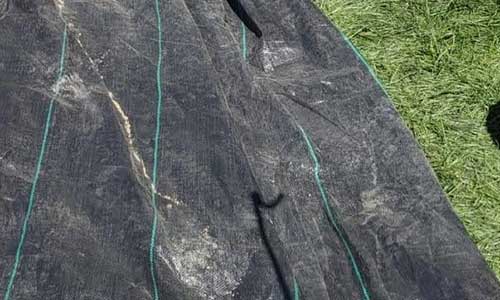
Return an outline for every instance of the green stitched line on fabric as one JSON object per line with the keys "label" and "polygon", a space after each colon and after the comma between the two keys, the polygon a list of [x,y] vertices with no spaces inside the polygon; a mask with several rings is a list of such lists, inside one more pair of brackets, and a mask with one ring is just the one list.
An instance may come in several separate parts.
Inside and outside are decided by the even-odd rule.
{"label": "green stitched line on fabric", "polygon": [[[47,113],[43,134],[42,142],[38,158],[34,177],[31,188],[28,205],[22,226],[21,233],[16,252],[14,264],[11,271],[6,291],[4,295],[4,300],[9,300],[11,295],[17,271],[21,260],[23,247],[27,232],[35,200],[36,189],[46,150],[46,147],[54,109],[55,98],[59,95],[59,88],[57,88],[54,96],[50,101]],[[56,86],[59,82],[64,74],[64,65],[67,40],[67,26],[65,23],[63,34],[60,58],[59,63],[59,68],[56,81]]]}
{"label": "green stitched line on fabric", "polygon": [[293,278],[294,286],[294,300],[300,300],[300,288],[297,282],[295,277]]}
{"label": "green stitched line on fabric", "polygon": [[368,63],[366,59],[359,50],[344,33],[337,28],[338,31],[350,47],[355,53],[359,59],[365,66],[368,70],[379,86],[388,97],[390,97],[389,96],[385,87],[379,79],[373,69]]}
{"label": "green stitched line on fabric", "polygon": [[155,247],[157,236],[157,230],[158,216],[156,198],[157,177],[159,145],[161,124],[162,100],[161,70],[162,62],[162,54],[163,50],[162,41],[162,27],[161,25],[162,21],[159,0],[155,0],[155,8],[157,21],[158,35],[158,52],[156,76],[157,94],[156,126],[154,148],[153,169],[152,198],[151,202],[153,211],[153,220],[151,228],[151,236],[149,252],[149,260],[152,283],[152,287],[154,296],[154,300],[159,300],[159,294],[155,269]]}
{"label": "green stitched line on fabric", "polygon": [[246,27],[242,21],[241,23],[241,27],[242,45],[242,54],[244,59],[246,60],[248,56],[247,43],[247,38]]}
{"label": "green stitched line on fabric", "polygon": [[328,218],[330,222],[334,227],[338,234],[346,250],[353,269],[359,283],[364,296],[364,300],[369,300],[370,298],[368,290],[362,276],[346,237],[345,237],[338,224],[330,207],[327,194],[321,180],[320,175],[320,169],[321,167],[313,146],[309,137],[303,128],[297,123],[296,123],[301,132],[304,139],[307,145],[309,155],[314,164],[314,175],[316,183],[320,192],[324,207],[326,211]]}

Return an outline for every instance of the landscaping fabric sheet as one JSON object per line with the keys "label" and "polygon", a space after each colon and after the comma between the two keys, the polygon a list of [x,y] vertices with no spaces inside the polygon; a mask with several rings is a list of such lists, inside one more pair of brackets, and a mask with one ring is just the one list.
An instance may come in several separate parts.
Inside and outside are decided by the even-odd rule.
{"label": "landscaping fabric sheet", "polygon": [[482,300],[499,299],[500,285],[457,218],[424,155],[384,91],[356,51],[309,0],[240,0],[263,34],[258,39],[225,0],[96,0],[0,0],[0,292],[5,299],[396,299]]}

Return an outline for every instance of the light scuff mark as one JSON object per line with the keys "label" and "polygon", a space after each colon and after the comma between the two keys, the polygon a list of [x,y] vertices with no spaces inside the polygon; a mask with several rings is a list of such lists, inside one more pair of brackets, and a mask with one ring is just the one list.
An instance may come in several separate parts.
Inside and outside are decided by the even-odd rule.
{"label": "light scuff mark", "polygon": [[[209,235],[207,226],[198,234],[189,236],[185,236],[168,244],[168,253],[176,273],[185,284],[197,290],[201,297],[205,299],[221,299],[231,295],[235,289],[239,286],[241,279],[247,269],[249,264],[248,253],[232,256],[227,254],[235,251],[234,246],[232,247],[226,243],[218,243],[217,239]],[[160,257],[165,256],[163,248],[157,247]],[[196,232],[196,228],[190,228],[187,230]],[[170,268],[171,266],[170,262],[164,261]]]}
{"label": "light scuff mark", "polygon": [[160,197],[176,205],[181,205],[177,198],[162,194],[154,187],[152,180],[148,173],[147,169],[138,149],[135,144],[131,123],[129,118],[112,92],[108,90],[107,94],[113,105],[114,111],[118,119],[122,133],[126,141],[133,170],[138,182],[143,186],[145,190],[149,193],[153,192]]}
{"label": "light scuff mark", "polygon": [[84,46],[80,38],[82,34],[74,28],[70,28],[74,31],[74,36],[75,40],[80,47],[89,62],[91,67],[99,77],[101,84],[104,88],[106,96],[110,100],[114,112],[120,126],[121,131],[126,143],[134,175],[137,181],[144,189],[148,194],[155,193],[160,197],[176,205],[182,204],[175,197],[171,197],[160,193],[153,185],[151,177],[149,175],[143,159],[135,143],[132,127],[130,119],[121,105],[119,99],[110,91],[105,82],[104,76],[102,75],[96,62],[88,52]]}
{"label": "light scuff mark", "polygon": [[78,73],[64,75],[52,88],[52,92],[55,96],[54,100],[63,107],[73,110],[78,110],[79,112],[76,116],[75,122],[77,122],[82,125],[75,128],[83,134],[95,134],[96,131],[104,125],[104,117],[95,99],[91,95],[94,87],[87,87],[84,82],[80,77]]}
{"label": "light scuff mark", "polygon": [[132,132],[132,127],[129,118],[112,92],[108,90],[107,94],[113,106],[116,115],[118,119],[121,130],[126,142],[130,157],[134,173],[139,182],[148,190],[156,192],[143,160],[140,155],[138,149],[136,148],[134,138]]}
{"label": "light scuff mark", "polygon": [[74,106],[71,102],[82,101],[89,98],[91,92],[86,86],[83,81],[77,73],[73,73],[64,76],[53,85],[51,90],[54,95],[58,95],[55,99],[58,103],[62,105],[70,108],[74,108]]}
{"label": "light scuff mark", "polygon": [[302,56],[301,52],[295,48],[288,47],[285,41],[268,41],[264,43],[262,54],[262,60],[265,73],[273,72],[276,68],[293,62],[298,59]]}
{"label": "light scuff mark", "polygon": [[65,5],[64,0],[54,0],[54,3],[55,5],[58,9],[61,14],[63,10]]}

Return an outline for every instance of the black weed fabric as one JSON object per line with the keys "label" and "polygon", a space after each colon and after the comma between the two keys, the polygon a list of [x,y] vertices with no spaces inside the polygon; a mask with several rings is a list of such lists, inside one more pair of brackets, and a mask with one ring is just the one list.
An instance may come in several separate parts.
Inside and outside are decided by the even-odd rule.
{"label": "black weed fabric", "polygon": [[[458,220],[420,149],[386,95],[336,28],[307,0],[153,0],[59,1],[0,0],[0,296],[5,297],[18,252],[18,265],[8,300],[113,299],[155,299],[154,277],[159,299],[294,299],[299,286],[301,299],[349,299],[498,300],[499,284]],[[324,198],[330,204],[348,240],[361,275],[356,275],[345,248],[324,214]],[[257,190],[265,201],[284,193],[283,201],[271,209],[258,206],[248,195]],[[50,124],[36,188],[32,189],[46,124]],[[357,278],[361,276],[366,282],[367,295],[363,295]],[[30,191],[34,190],[32,213],[28,218]],[[67,31],[65,53],[61,55],[65,27]],[[54,103],[51,119],[47,119],[51,98]],[[62,55],[65,71],[57,77]],[[21,248],[20,237],[24,225],[26,234]],[[154,215],[158,225],[152,236]]]}

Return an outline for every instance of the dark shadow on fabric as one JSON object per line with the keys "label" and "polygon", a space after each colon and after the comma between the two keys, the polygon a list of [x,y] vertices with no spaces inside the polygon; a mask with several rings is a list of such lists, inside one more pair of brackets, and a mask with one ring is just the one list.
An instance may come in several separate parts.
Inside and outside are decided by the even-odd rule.
{"label": "dark shadow on fabric", "polygon": [[488,113],[486,121],[486,127],[489,134],[494,144],[500,149],[500,102],[498,102],[490,107]]}
{"label": "dark shadow on fabric", "polygon": [[228,2],[230,6],[234,12],[249,30],[253,32],[258,38],[262,38],[262,32],[259,27],[255,22],[249,15],[239,0],[228,0]]}
{"label": "dark shadow on fabric", "polygon": [[265,247],[272,261],[275,272],[281,289],[286,300],[292,300],[291,292],[288,287],[286,283],[283,271],[280,266],[276,255],[273,250],[264,228],[264,222],[260,208],[264,208],[271,209],[277,206],[285,196],[283,194],[279,194],[277,198],[273,202],[269,203],[265,203],[258,192],[252,192],[251,197],[253,202],[254,210],[255,214],[256,214],[259,227],[260,234],[262,238]]}

